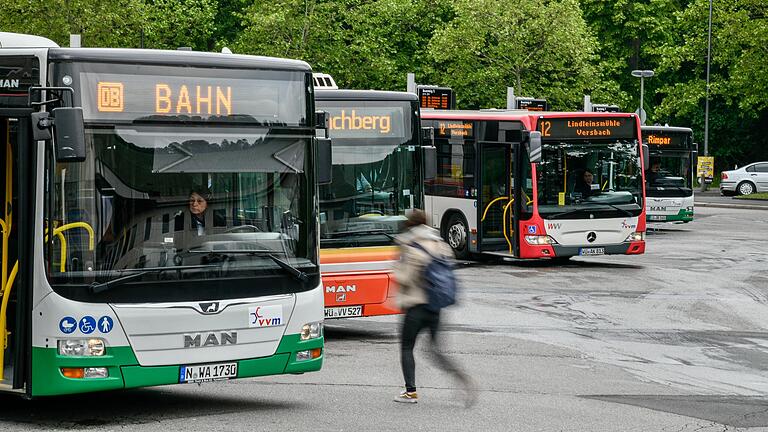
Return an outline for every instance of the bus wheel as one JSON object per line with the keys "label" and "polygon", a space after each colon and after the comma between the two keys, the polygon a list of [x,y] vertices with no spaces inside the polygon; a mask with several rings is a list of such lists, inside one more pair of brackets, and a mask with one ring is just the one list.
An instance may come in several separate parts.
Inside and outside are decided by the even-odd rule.
{"label": "bus wheel", "polygon": [[468,231],[467,224],[464,219],[460,214],[453,214],[449,219],[448,227],[445,232],[445,239],[454,251],[457,258],[462,259],[466,259],[469,257],[468,244]]}

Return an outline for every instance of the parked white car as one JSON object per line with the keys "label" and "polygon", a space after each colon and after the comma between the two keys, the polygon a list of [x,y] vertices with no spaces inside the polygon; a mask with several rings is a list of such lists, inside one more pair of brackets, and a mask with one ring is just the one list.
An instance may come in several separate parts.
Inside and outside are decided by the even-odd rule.
{"label": "parked white car", "polygon": [[768,192],[768,162],[756,162],[734,170],[726,171],[721,172],[720,191],[722,195],[729,196],[737,194],[742,195],[748,195],[757,192]]}

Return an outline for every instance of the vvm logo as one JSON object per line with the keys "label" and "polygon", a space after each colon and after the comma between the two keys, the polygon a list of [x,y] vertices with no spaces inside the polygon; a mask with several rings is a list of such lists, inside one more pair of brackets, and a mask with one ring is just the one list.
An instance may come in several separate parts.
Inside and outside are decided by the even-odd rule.
{"label": "vvm logo", "polygon": [[562,226],[562,224],[560,223],[547,223],[547,229],[550,230],[560,230]]}
{"label": "vvm logo", "polygon": [[281,305],[273,305],[271,306],[258,306],[249,308],[249,327],[269,327],[280,326],[283,324],[282,307]]}

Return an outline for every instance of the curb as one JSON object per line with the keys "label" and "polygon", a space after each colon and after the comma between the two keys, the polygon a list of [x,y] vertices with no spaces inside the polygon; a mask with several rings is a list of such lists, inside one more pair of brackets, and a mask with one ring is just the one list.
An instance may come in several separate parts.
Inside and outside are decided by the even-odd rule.
{"label": "curb", "polygon": [[759,205],[737,204],[714,203],[700,202],[694,202],[694,207],[706,207],[719,208],[738,209],[761,210],[768,210],[768,205]]}

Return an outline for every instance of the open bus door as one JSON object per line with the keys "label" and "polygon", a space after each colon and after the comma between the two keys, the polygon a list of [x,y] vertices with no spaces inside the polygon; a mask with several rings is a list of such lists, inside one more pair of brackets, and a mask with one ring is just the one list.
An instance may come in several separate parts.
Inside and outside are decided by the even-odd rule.
{"label": "open bus door", "polygon": [[478,252],[497,252],[513,254],[515,250],[513,226],[514,200],[513,179],[514,171],[513,166],[515,158],[515,144],[502,142],[479,142],[479,154],[477,172],[479,176],[479,185],[477,205],[478,235]]}
{"label": "open bus door", "polygon": [[2,246],[0,288],[0,331],[0,391],[29,392],[31,336],[31,306],[32,290],[31,277],[32,261],[23,257],[30,257],[34,255],[31,248],[34,225],[21,222],[34,220],[30,212],[33,201],[31,193],[34,189],[34,171],[30,171],[32,166],[33,148],[30,136],[30,110],[0,110],[0,137],[2,137],[2,148],[0,160],[4,181],[4,185],[1,191],[3,208],[0,212],[0,228],[2,232]]}

